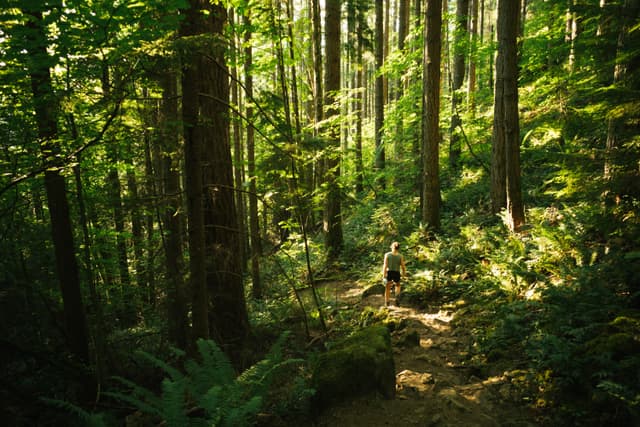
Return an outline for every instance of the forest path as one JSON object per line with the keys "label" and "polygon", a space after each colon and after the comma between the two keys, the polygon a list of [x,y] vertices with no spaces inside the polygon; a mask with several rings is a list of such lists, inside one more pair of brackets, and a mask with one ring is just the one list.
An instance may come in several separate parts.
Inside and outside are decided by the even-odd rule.
{"label": "forest path", "polygon": [[[398,426],[446,427],[495,426],[523,427],[536,425],[532,413],[522,402],[511,375],[507,372],[485,378],[478,377],[474,370],[464,365],[471,338],[470,331],[456,325],[455,319],[461,309],[455,304],[446,304],[420,310],[392,305],[387,307],[390,316],[399,320],[403,319],[407,326],[391,334],[396,372],[396,398],[391,400],[371,397],[359,398],[327,409],[314,424],[319,427]],[[383,295],[373,295],[362,298],[363,286],[353,282],[332,282],[323,286],[325,295],[331,294],[339,307],[365,310],[366,306],[378,310],[384,306]],[[419,335],[419,345],[408,346],[404,344],[407,334],[414,331]]]}

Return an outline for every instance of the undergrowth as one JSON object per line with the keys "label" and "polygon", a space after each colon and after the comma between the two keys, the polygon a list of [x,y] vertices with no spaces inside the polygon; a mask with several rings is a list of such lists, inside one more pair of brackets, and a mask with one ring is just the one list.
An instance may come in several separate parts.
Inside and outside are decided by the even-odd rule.
{"label": "undergrowth", "polygon": [[[201,426],[245,426],[254,425],[259,411],[270,405],[273,411],[291,411],[294,406],[305,400],[312,392],[304,385],[304,381],[296,381],[295,366],[300,366],[302,359],[284,359],[283,348],[284,342],[288,334],[283,334],[273,346],[265,358],[240,374],[236,374],[228,358],[213,341],[200,339],[197,343],[199,355],[198,359],[189,359],[184,362],[184,370],[170,364],[148,353],[140,353],[146,360],[163,371],[166,376],[162,382],[160,391],[156,392],[122,377],[116,379],[125,387],[120,391],[109,391],[105,395],[130,405],[149,418],[142,422],[161,423],[170,427]],[[278,400],[270,400],[270,393],[276,384],[279,389]],[[182,358],[185,353],[176,350]]]}

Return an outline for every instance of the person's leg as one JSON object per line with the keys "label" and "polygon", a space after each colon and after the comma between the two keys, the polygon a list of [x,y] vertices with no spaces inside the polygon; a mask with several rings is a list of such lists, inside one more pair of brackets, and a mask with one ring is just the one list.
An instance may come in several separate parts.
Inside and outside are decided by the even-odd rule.
{"label": "person's leg", "polygon": [[395,294],[396,298],[398,297],[401,291],[401,287],[400,282],[395,282]]}
{"label": "person's leg", "polygon": [[391,287],[393,282],[392,282],[388,280],[386,281],[385,290],[385,305],[389,306],[390,293]]}

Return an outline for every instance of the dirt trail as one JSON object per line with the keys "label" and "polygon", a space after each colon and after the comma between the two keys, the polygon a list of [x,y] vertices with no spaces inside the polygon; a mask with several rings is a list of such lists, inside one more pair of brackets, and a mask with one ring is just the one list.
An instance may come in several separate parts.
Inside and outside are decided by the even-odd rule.
{"label": "dirt trail", "polygon": [[[487,378],[479,378],[468,368],[463,365],[471,338],[468,332],[455,327],[456,310],[447,306],[433,307],[426,311],[390,305],[388,309],[391,316],[400,319],[406,319],[407,327],[392,334],[396,375],[396,398],[392,400],[372,397],[362,398],[333,407],[324,412],[315,425],[319,427],[396,426],[452,427],[457,426],[504,426],[523,427],[536,425],[532,414],[519,399],[516,389],[511,383],[507,373]],[[329,283],[339,303],[359,308],[371,307],[377,309],[383,307],[383,296],[374,295],[361,299],[362,288],[355,283]],[[410,331],[418,332],[419,346],[403,346],[403,340]]]}

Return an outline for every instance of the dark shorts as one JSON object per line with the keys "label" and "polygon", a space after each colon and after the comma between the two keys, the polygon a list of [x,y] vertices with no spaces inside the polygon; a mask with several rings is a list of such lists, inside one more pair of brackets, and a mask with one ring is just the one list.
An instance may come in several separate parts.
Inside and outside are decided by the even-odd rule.
{"label": "dark shorts", "polygon": [[399,283],[401,278],[400,273],[401,272],[397,271],[388,270],[387,273],[387,280],[390,282],[394,282]]}

